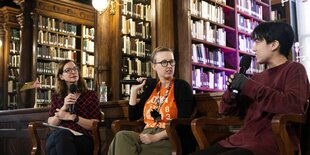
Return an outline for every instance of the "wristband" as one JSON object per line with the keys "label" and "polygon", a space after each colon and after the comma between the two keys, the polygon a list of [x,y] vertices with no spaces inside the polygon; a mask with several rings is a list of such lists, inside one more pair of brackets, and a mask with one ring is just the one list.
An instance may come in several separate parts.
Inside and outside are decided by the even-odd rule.
{"label": "wristband", "polygon": [[73,121],[74,123],[78,123],[79,119],[79,116],[77,114]]}

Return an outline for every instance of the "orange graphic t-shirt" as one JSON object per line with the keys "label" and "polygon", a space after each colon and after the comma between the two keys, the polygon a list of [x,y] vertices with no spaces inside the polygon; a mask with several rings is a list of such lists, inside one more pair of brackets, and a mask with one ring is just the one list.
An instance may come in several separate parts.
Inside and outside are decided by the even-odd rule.
{"label": "orange graphic t-shirt", "polygon": [[[168,95],[161,105],[159,105],[159,112],[161,116],[161,120],[157,122],[153,120],[155,119],[151,116],[151,112],[153,109],[157,109],[158,106],[156,105],[158,97],[158,89],[160,86],[160,82],[158,82],[156,86],[148,100],[146,102],[144,108],[144,114],[143,112],[144,118],[144,123],[146,124],[145,128],[154,128],[156,127],[161,128],[165,128],[166,121],[177,118],[178,114],[177,106],[175,101],[174,94],[174,83],[172,83]],[[166,92],[168,88],[161,88],[160,91],[160,101],[162,102],[163,99],[165,98],[164,95]]]}

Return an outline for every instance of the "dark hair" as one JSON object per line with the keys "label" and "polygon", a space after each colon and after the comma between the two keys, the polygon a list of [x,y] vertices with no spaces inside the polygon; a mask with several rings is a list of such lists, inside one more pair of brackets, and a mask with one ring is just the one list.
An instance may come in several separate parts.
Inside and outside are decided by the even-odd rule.
{"label": "dark hair", "polygon": [[[55,92],[58,97],[62,97],[62,98],[66,96],[68,92],[68,87],[65,81],[60,79],[59,75],[63,74],[63,70],[65,65],[70,62],[73,62],[76,66],[76,63],[74,61],[70,60],[62,60],[57,66],[56,75],[55,73],[56,83]],[[87,86],[85,81],[82,77],[80,70],[78,73],[79,75],[79,79],[77,83],[77,91],[81,93],[83,93],[87,91]]]}
{"label": "dark hair", "polygon": [[255,40],[263,40],[265,39],[267,43],[268,44],[276,40],[279,42],[280,46],[280,54],[285,55],[283,56],[288,57],[289,55],[289,53],[294,41],[294,33],[292,27],[288,24],[281,22],[265,22],[260,24],[253,30],[251,37]]}
{"label": "dark hair", "polygon": [[172,52],[170,53],[174,54],[173,50],[169,48],[165,47],[158,47],[154,49],[152,53],[151,58],[150,58],[152,63],[156,63],[155,58],[156,54],[160,52]]}

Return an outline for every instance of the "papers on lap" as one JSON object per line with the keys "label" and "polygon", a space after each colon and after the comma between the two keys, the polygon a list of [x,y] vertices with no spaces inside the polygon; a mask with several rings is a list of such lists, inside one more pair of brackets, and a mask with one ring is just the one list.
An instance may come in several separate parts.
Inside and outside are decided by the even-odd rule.
{"label": "papers on lap", "polygon": [[79,136],[84,135],[82,133],[75,131],[71,129],[65,127],[52,125],[47,123],[43,122],[43,125],[53,128],[62,129],[68,130],[74,134],[75,136]]}

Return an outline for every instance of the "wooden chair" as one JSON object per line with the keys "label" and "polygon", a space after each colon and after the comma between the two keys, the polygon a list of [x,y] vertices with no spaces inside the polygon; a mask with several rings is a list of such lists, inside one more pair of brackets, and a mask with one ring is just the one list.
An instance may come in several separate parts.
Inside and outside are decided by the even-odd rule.
{"label": "wooden chair", "polygon": [[[28,131],[31,138],[32,145],[31,154],[32,155],[41,155],[46,154],[45,151],[45,141],[47,137],[47,135],[51,132],[50,128],[44,125],[43,126],[43,122],[37,122],[30,122],[28,126]],[[92,129],[92,135],[94,143],[94,146],[93,155],[100,155],[101,153],[101,144],[100,133],[99,131],[100,127],[104,127],[106,123],[102,122],[93,122]]]}
{"label": "wooden chair", "polygon": [[[197,141],[200,150],[205,149],[216,142],[234,133],[230,127],[233,126],[242,126],[243,122],[239,117],[220,117],[222,118],[217,117],[203,116],[204,117],[197,118],[192,121],[191,124],[192,131]],[[294,155],[293,145],[289,137],[288,133],[286,129],[288,123],[293,124],[297,124],[300,131],[301,126],[305,123],[307,116],[308,106],[308,102],[307,102],[304,114],[279,114],[274,116],[272,120],[272,129],[277,141],[280,151],[280,155]],[[214,127],[213,131],[215,130],[221,132],[212,132],[212,127]],[[211,132],[208,132],[209,128],[211,128]],[[301,155],[301,151],[299,151],[299,155]],[[305,129],[309,131],[309,128]],[[304,132],[300,134],[302,135],[304,133]]]}
{"label": "wooden chair", "polygon": [[[181,141],[178,135],[177,131],[177,127],[181,125],[185,125],[190,126],[191,120],[193,119],[197,112],[197,108],[194,108],[191,118],[187,119],[183,118],[177,119],[173,119],[167,122],[165,126],[169,139],[172,145],[172,155],[182,155],[182,150]],[[115,120],[112,124],[112,130],[114,134],[121,130],[129,130],[138,132],[142,132],[142,129],[143,131],[145,125],[143,120],[142,118],[136,121],[122,120]]]}

